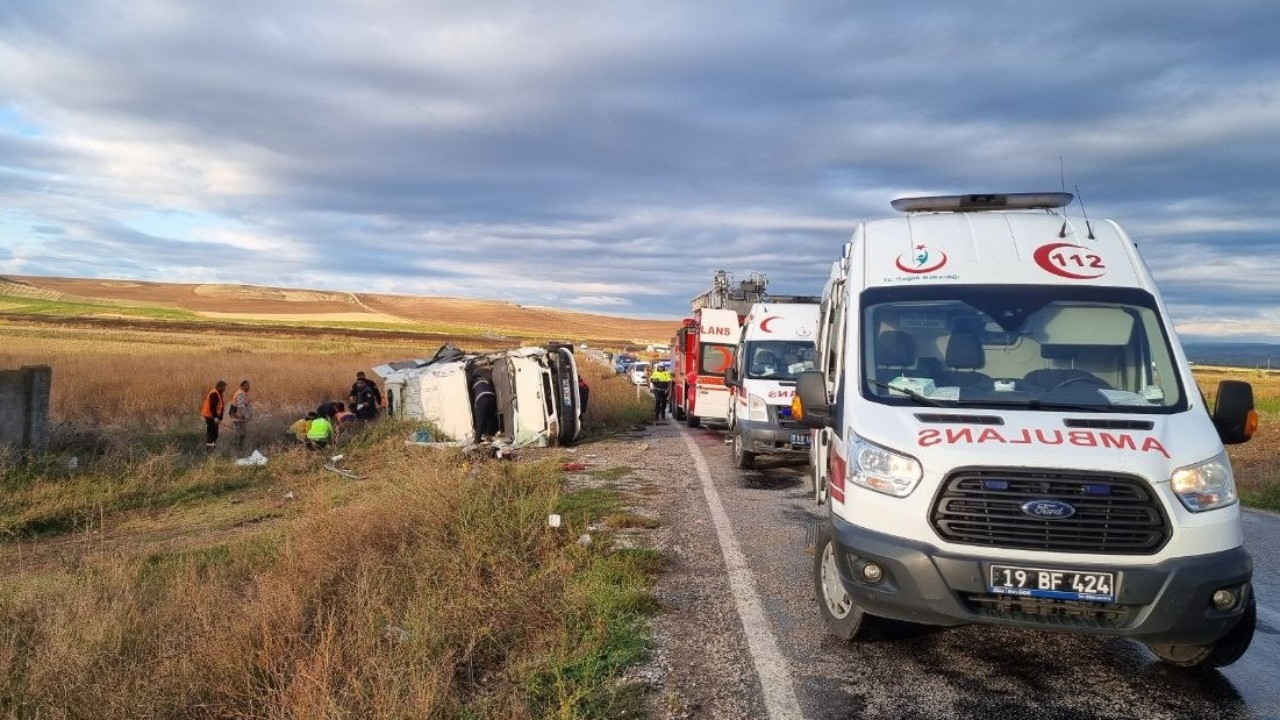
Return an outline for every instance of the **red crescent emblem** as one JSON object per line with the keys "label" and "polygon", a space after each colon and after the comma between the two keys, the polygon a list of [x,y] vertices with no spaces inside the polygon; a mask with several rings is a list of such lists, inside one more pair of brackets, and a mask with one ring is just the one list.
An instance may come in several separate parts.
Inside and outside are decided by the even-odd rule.
{"label": "red crescent emblem", "polygon": [[760,329],[764,332],[768,333],[772,332],[767,325],[772,321],[777,319],[781,316],[770,316],[763,319],[760,323]]}
{"label": "red crescent emblem", "polygon": [[719,374],[723,374],[726,369],[733,363],[733,355],[725,348],[712,348],[711,353],[719,353],[721,357],[721,362],[711,370],[712,373]]}
{"label": "red crescent emblem", "polygon": [[1100,256],[1091,249],[1076,244],[1059,242],[1047,244],[1037,248],[1033,256],[1037,265],[1048,272],[1068,279],[1096,279],[1105,274],[1106,268]]}

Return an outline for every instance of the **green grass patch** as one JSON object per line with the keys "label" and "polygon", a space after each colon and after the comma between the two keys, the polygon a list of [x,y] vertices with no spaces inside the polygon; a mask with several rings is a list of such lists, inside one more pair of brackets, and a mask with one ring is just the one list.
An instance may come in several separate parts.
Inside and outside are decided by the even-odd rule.
{"label": "green grass patch", "polygon": [[598,480],[605,482],[616,482],[621,480],[634,472],[633,468],[626,466],[618,466],[614,467],[586,471],[586,474]]}
{"label": "green grass patch", "polygon": [[1273,484],[1264,488],[1253,490],[1240,489],[1240,501],[1246,506],[1280,513],[1280,484]]}
{"label": "green grass patch", "polygon": [[555,511],[561,515],[566,526],[573,527],[584,527],[600,520],[611,513],[619,511],[625,505],[621,494],[616,490],[601,488],[590,488],[562,495],[557,502]]}
{"label": "green grass patch", "polygon": [[662,566],[661,553],[648,549],[619,550],[607,556],[594,556],[589,566],[573,578],[566,594],[572,605],[564,624],[560,644],[548,665],[530,674],[524,684],[532,711],[541,717],[609,718],[640,715],[642,711],[642,687],[618,682],[626,668],[645,659],[652,648],[652,638],[645,618],[661,608],[649,590],[653,576]]}
{"label": "green grass patch", "polygon": [[630,512],[624,511],[607,514],[603,519],[603,524],[607,527],[614,529],[636,528],[651,529],[661,526],[659,521],[655,518]]}
{"label": "green grass patch", "polygon": [[216,460],[193,460],[172,452],[153,456],[137,452],[134,457],[90,459],[84,468],[73,473],[62,464],[50,461],[36,462],[18,466],[5,473],[0,496],[0,541],[46,538],[102,525],[108,515],[143,508],[168,508],[198,506],[247,488],[271,484],[275,480],[270,468],[228,468]]}
{"label": "green grass patch", "polygon": [[0,296],[0,300],[5,303],[4,312],[19,314],[43,316],[80,317],[108,314],[129,317],[165,320],[198,320],[199,316],[189,311],[180,309],[149,306],[119,305],[112,303],[95,303],[26,298],[10,296]]}

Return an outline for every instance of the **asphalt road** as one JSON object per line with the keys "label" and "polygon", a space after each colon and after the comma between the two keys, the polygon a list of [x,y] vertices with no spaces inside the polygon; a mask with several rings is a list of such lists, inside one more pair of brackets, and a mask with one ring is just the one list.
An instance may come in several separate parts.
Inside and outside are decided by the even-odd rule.
{"label": "asphalt road", "polygon": [[1252,512],[1246,513],[1246,543],[1255,558],[1255,587],[1260,606],[1259,626],[1250,650],[1239,662],[1223,670],[1196,676],[1164,666],[1140,644],[1126,640],[981,626],[921,632],[905,639],[846,644],[824,634],[810,578],[813,559],[804,549],[808,524],[822,517],[809,492],[803,466],[763,459],[758,470],[742,471],[735,468],[723,433],[714,429],[682,430],[697,445],[746,563],[804,718],[1024,718],[1076,720],[1100,718],[1280,718],[1280,518]]}

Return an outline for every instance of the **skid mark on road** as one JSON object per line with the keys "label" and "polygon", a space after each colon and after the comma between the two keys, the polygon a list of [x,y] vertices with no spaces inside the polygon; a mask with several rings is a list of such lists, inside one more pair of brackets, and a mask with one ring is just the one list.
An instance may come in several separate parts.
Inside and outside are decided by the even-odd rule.
{"label": "skid mark on road", "polygon": [[771,720],[801,719],[802,715],[787,664],[772,631],[755,588],[755,582],[713,482],[707,462],[697,445],[684,428],[680,426],[679,432],[693,460],[695,469],[701,483],[728,572],[729,585],[744,631],[754,666],[760,679],[766,711]]}

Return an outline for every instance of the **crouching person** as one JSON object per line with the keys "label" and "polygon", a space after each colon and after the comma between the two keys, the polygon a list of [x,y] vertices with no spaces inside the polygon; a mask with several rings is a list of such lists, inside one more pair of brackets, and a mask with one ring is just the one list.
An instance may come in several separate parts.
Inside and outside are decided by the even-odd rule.
{"label": "crouching person", "polygon": [[306,446],[312,449],[320,449],[325,448],[332,442],[334,433],[334,426],[332,422],[329,418],[322,416],[318,416],[310,422],[306,434]]}

